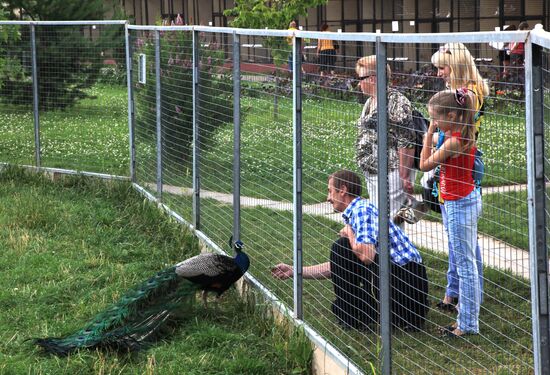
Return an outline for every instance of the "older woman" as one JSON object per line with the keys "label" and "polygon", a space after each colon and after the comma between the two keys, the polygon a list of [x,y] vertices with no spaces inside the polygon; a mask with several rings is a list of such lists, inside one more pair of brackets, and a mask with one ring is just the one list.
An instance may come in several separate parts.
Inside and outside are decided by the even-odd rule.
{"label": "older woman", "polygon": [[[415,174],[413,166],[415,139],[415,133],[413,128],[412,109],[411,103],[404,95],[393,89],[388,88],[387,95],[388,143],[388,174],[390,209],[390,217],[394,217],[397,211],[408,201],[412,194]],[[356,158],[358,165],[363,172],[366,180],[366,185],[371,202],[378,206],[378,189],[377,120],[378,116],[377,99],[376,55],[359,58],[355,67],[362,92],[369,97],[365,103],[360,117],[357,124],[358,128],[358,135],[356,145]],[[387,74],[388,80],[392,72],[387,65]]]}

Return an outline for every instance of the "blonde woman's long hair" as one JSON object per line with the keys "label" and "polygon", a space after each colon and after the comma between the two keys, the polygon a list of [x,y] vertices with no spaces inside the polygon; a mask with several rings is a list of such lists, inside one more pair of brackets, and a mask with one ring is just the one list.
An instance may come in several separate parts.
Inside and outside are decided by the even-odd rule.
{"label": "blonde woman's long hair", "polygon": [[456,113],[456,123],[461,124],[461,136],[466,151],[476,146],[476,139],[475,116],[476,109],[475,102],[475,94],[470,90],[466,88],[459,88],[455,90],[445,90],[437,93],[429,100],[428,105],[437,115],[447,115],[450,113]]}
{"label": "blonde woman's long hair", "polygon": [[445,66],[450,66],[450,71],[449,88],[455,90],[462,87],[467,87],[472,83],[476,84],[482,93],[484,98],[489,95],[489,88],[487,83],[482,77],[478,70],[473,57],[469,51],[463,43],[447,43],[432,55],[431,61],[433,65],[439,68]]}

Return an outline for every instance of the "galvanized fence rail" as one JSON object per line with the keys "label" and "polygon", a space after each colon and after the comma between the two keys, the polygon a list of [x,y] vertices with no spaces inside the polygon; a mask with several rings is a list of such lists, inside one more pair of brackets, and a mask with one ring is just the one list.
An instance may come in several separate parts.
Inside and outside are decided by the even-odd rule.
{"label": "galvanized fence rail", "polygon": [[[125,44],[128,99],[117,103],[128,110],[130,155],[125,157],[134,186],[196,232],[211,247],[221,252],[229,236],[242,239],[253,262],[247,279],[286,314],[302,324],[314,342],[351,373],[550,373],[549,352],[546,181],[547,150],[544,135],[549,123],[550,37],[545,31],[442,34],[384,34],[232,29],[228,28],[127,26]],[[420,250],[429,280],[429,308],[421,331],[392,327],[391,272],[387,226],[395,211],[387,191],[396,160],[392,150],[392,131],[408,131],[404,124],[394,124],[395,111],[386,93],[400,92],[428,118],[427,101],[446,86],[430,59],[446,43],[463,43],[491,90],[484,97],[483,117],[476,145],[483,150],[486,171],[482,187],[483,213],[478,223],[483,272],[483,300],[480,307],[480,334],[454,340],[441,337],[440,328],[456,320],[456,313],[436,309],[446,290],[449,246],[440,214],[431,213],[415,224],[403,224],[404,231]],[[378,129],[378,199],[373,203],[379,207],[379,284],[358,286],[375,293],[379,321],[357,327],[340,325],[335,314],[333,280],[308,280],[316,265],[330,260],[332,244],[343,224],[340,214],[334,213],[326,200],[327,176],[342,167],[360,173],[365,193],[365,179],[356,162],[357,121],[367,97],[362,94],[354,61],[369,55],[377,55],[376,78],[366,78],[376,86],[378,117],[369,124]],[[84,156],[60,154],[55,160],[17,157],[15,152],[1,152],[3,162],[120,174],[99,158],[93,161]],[[525,64],[500,62],[496,43],[525,42]],[[37,129],[37,151],[60,134],[31,126],[11,131],[20,135],[14,140],[32,139],[33,129]],[[12,103],[0,110],[39,121],[53,112]],[[337,40],[340,47],[334,58],[312,53],[319,39]],[[276,280],[270,269],[279,263],[293,264],[293,280]],[[414,198],[420,200],[422,172],[409,167],[402,172],[414,180]],[[30,73],[35,60],[20,52],[16,60]],[[40,56],[40,42],[31,55]],[[12,49],[0,47],[0,57]],[[391,68],[391,75],[385,76],[386,64]],[[39,70],[31,83],[41,79]],[[109,92],[105,85],[93,88]],[[405,312],[409,306],[396,306]]]}

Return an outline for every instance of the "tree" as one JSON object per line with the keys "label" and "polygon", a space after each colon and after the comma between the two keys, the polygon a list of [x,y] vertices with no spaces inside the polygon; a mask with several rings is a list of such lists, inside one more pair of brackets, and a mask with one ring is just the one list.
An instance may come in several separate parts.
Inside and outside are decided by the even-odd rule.
{"label": "tree", "polygon": [[[235,17],[231,22],[232,26],[241,28],[272,29],[287,29],[290,22],[301,16],[306,16],[308,8],[314,8],[326,4],[328,0],[273,0],[269,1],[263,0],[235,0],[235,7],[224,12],[224,16]],[[290,50],[285,38],[266,38],[266,44],[271,48],[271,52],[274,62],[278,66],[283,65],[287,60]]]}
{"label": "tree", "polygon": [[90,20],[98,20],[103,19],[106,9],[103,0],[88,0],[84,1],[72,0],[4,0],[0,6],[2,6],[13,15],[20,11],[24,18],[37,21],[45,21]]}
{"label": "tree", "polygon": [[[18,41],[20,38],[20,33],[19,26],[0,26],[0,73],[0,77],[8,75],[11,70],[12,66],[10,59],[8,54],[9,48],[1,48],[3,45],[7,46],[14,42]],[[8,20],[8,14],[0,5],[0,20]],[[2,87],[2,81],[0,78],[0,90]]]}
{"label": "tree", "polygon": [[[103,55],[113,49],[114,43],[120,44],[123,36],[118,27],[102,27],[100,33],[93,33],[82,26],[36,26],[36,37],[39,101],[41,109],[53,109],[70,107],[80,100],[88,96],[86,91],[97,82],[103,62]],[[0,5],[13,19],[20,17],[31,20],[96,20],[104,18],[105,9],[103,0],[4,0]],[[0,70],[0,100],[12,104],[28,104],[32,102],[32,74],[29,55],[30,43],[30,28],[23,26],[19,28],[21,36],[18,42],[9,41],[0,39],[0,52],[5,50],[9,60],[9,69]]]}

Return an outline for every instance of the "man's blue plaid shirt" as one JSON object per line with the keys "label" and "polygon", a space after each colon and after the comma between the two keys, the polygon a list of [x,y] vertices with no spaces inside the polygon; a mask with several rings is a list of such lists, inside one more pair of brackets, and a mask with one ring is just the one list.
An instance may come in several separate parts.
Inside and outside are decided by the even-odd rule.
{"label": "man's blue plaid shirt", "polygon": [[[374,244],[378,254],[378,247],[379,225],[378,219],[379,215],[377,208],[371,203],[365,199],[358,197],[353,200],[342,214],[345,223],[351,226],[356,238],[356,243]],[[420,254],[414,245],[402,230],[392,222],[390,221],[389,233],[390,255],[392,262],[399,265],[404,265],[410,262],[422,263],[422,259]]]}

